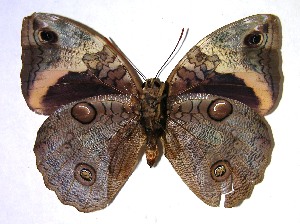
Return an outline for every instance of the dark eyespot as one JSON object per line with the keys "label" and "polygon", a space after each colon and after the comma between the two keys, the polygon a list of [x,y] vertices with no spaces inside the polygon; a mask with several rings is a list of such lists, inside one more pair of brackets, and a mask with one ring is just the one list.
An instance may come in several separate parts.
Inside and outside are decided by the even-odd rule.
{"label": "dark eyespot", "polygon": [[56,43],[58,41],[58,37],[56,33],[54,31],[48,30],[41,30],[43,31],[39,31],[39,38],[41,42],[46,43]]}
{"label": "dark eyespot", "polygon": [[97,112],[93,105],[86,102],[80,102],[73,106],[73,107],[71,110],[71,115],[74,116],[72,117],[78,121],[83,124],[88,124],[90,123],[96,118]]}
{"label": "dark eyespot", "polygon": [[262,33],[258,32],[254,32],[252,33],[251,33],[246,36],[244,40],[244,44],[249,47],[257,47],[261,45],[263,41],[264,37],[263,37]]}
{"label": "dark eyespot", "polygon": [[88,186],[90,186],[94,184],[96,180],[96,174],[95,169],[91,166],[87,164],[83,163],[79,163],[75,168],[74,175],[77,181],[83,185]]}
{"label": "dark eyespot", "polygon": [[217,99],[210,104],[207,111],[210,118],[216,121],[221,121],[228,117],[228,116],[232,114],[233,110],[231,103],[224,99]]}
{"label": "dark eyespot", "polygon": [[232,170],[230,165],[228,161],[224,160],[219,160],[221,161],[218,161],[214,164],[211,167],[211,175],[214,180],[219,182],[222,181],[226,180],[231,174],[231,170]]}

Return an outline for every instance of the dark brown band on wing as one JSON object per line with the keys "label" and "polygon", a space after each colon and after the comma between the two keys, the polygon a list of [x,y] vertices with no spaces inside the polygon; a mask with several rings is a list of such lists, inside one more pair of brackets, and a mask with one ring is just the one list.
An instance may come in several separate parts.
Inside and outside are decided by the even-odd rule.
{"label": "dark brown band on wing", "polygon": [[281,69],[282,65],[281,56],[281,52],[277,50],[272,50],[271,48],[271,50],[263,52],[262,53],[261,58],[261,62],[263,66],[263,72],[266,74],[271,74],[271,76],[269,76],[265,75],[265,79],[267,80],[271,87],[273,93],[272,97],[275,104],[280,102],[276,102],[279,101],[281,97],[280,94],[282,92],[283,78],[282,70]]}
{"label": "dark brown band on wing", "polygon": [[238,78],[232,74],[221,74],[215,73],[215,75],[209,79],[205,84],[200,84],[184,92],[187,93],[206,93],[216,95],[233,99],[237,100],[249,106],[254,109],[257,109],[260,103],[258,98],[252,88],[247,86],[242,79]]}
{"label": "dark brown band on wing", "polygon": [[86,73],[70,72],[59,79],[55,85],[49,87],[48,92],[44,95],[42,103],[45,108],[46,114],[52,113],[53,112],[62,105],[75,101],[89,97],[100,95],[115,94],[121,93],[117,90],[112,88],[107,85],[103,84],[99,79],[92,75],[87,75]]}

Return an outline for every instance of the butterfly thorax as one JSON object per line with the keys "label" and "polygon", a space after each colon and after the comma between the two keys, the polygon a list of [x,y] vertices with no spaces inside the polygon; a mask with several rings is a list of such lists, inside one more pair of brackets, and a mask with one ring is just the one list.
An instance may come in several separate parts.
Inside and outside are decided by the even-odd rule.
{"label": "butterfly thorax", "polygon": [[146,156],[148,165],[151,167],[153,166],[158,156],[158,145],[157,147],[158,140],[161,136],[165,127],[166,115],[166,85],[157,78],[149,79],[143,84],[143,92],[141,98],[141,123],[144,128],[145,133],[147,137],[146,142]]}

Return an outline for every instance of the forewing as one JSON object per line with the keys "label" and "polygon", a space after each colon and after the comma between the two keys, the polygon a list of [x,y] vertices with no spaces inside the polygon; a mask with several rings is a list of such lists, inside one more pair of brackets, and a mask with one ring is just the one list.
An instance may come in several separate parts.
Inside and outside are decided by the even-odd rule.
{"label": "forewing", "polygon": [[120,93],[137,95],[141,90],[141,81],[138,75],[124,56],[108,39],[84,25],[67,18],[51,14],[36,13],[25,18],[23,22],[21,42],[22,46],[22,57],[23,65],[21,73],[22,91],[28,105],[33,110],[38,113],[49,115],[62,105],[92,96],[107,94],[116,94]]}
{"label": "forewing", "polygon": [[104,208],[111,203],[114,198],[131,174],[138,162],[140,149],[145,140],[137,115],[133,113],[134,100],[128,97],[120,95],[111,95],[107,96],[101,96],[85,99],[82,101],[69,104],[59,109],[45,121],[38,132],[34,150],[37,160],[37,166],[44,178],[45,185],[56,193],[61,202],[76,207],[79,211],[90,212]]}
{"label": "forewing", "polygon": [[242,201],[250,196],[255,185],[262,181],[265,170],[270,161],[273,145],[272,136],[265,120],[249,107],[237,101],[222,97],[214,96],[207,94],[184,94],[169,101],[170,109],[170,113],[167,123],[166,134],[164,138],[165,154],[168,159],[176,171],[192,191],[201,199],[210,206],[218,206],[220,201],[221,194],[226,194],[225,207],[231,207],[239,205]]}
{"label": "forewing", "polygon": [[219,29],[206,37],[193,47],[178,64],[172,72],[168,79],[170,96],[186,93],[208,93],[235,99],[246,104],[257,111],[258,113],[263,115],[271,111],[277,103],[281,88],[282,82],[281,75],[281,28],[279,18],[273,15],[254,15],[225,26]]}

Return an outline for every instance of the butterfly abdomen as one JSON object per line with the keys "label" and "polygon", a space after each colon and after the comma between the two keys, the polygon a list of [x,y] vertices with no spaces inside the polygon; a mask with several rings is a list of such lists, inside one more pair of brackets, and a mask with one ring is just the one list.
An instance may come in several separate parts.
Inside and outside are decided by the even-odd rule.
{"label": "butterfly abdomen", "polygon": [[154,165],[159,153],[158,152],[157,142],[163,133],[164,128],[165,130],[166,118],[166,101],[167,97],[165,93],[165,83],[161,82],[159,79],[155,78],[156,79],[148,79],[143,85],[143,93],[141,97],[141,123],[144,128],[145,133],[147,137],[146,144],[146,156],[148,165],[151,167]]}

